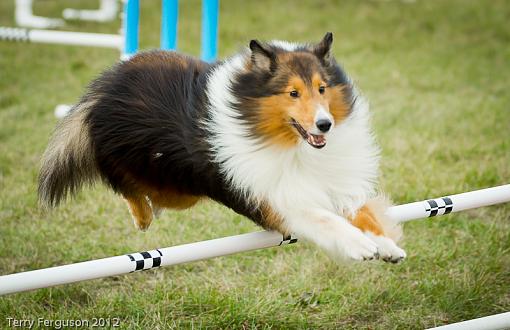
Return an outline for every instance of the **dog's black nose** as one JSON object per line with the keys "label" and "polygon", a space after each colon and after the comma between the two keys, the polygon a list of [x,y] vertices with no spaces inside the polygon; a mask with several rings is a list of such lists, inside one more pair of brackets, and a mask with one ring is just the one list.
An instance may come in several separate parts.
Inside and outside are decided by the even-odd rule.
{"label": "dog's black nose", "polygon": [[332,125],[331,121],[328,119],[321,119],[317,121],[316,124],[317,127],[320,131],[325,133],[328,132]]}

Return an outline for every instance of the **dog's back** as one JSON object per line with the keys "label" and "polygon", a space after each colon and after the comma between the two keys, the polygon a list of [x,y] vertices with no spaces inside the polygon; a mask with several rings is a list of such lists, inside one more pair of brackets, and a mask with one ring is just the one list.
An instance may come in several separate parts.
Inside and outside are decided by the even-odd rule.
{"label": "dog's back", "polygon": [[132,181],[136,181],[138,185],[143,184],[164,187],[175,184],[189,167],[184,162],[193,160],[200,134],[198,123],[203,113],[204,87],[206,80],[205,73],[208,67],[206,63],[172,52],[156,51],[142,54],[110,71],[94,82],[91,87],[93,95],[98,101],[86,119],[96,148],[96,160],[101,173],[107,173],[109,182],[115,190],[124,193],[137,187],[130,187]]}
{"label": "dog's back", "polygon": [[83,183],[92,182],[99,177],[128,200],[133,215],[150,212],[145,196],[149,196],[154,206],[183,208],[193,204],[197,198],[191,196],[196,188],[192,179],[199,164],[207,164],[199,123],[204,112],[206,73],[210,65],[196,59],[172,52],[154,51],[139,54],[127,62],[122,62],[104,73],[90,85],[87,93],[57,128],[43,158],[39,190],[42,203],[54,207],[70,193],[76,192]]}

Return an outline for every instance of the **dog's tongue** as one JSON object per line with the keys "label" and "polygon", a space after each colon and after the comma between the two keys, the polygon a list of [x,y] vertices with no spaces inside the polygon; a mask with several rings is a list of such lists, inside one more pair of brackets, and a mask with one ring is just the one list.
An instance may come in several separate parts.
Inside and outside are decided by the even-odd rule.
{"label": "dog's tongue", "polygon": [[323,135],[316,135],[308,133],[307,142],[312,146],[316,148],[321,148],[325,146],[326,142],[326,141]]}

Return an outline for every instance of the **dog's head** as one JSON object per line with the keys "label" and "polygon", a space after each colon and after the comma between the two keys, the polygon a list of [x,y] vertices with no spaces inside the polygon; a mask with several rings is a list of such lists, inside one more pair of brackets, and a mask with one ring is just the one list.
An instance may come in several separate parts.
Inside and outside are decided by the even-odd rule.
{"label": "dog's head", "polygon": [[330,52],[333,39],[332,33],[327,33],[319,43],[310,45],[295,45],[277,41],[265,43],[253,39],[250,43],[251,56],[245,72],[240,73],[233,88],[240,99],[240,111],[244,120],[254,126],[254,134],[269,142],[288,147],[296,145],[302,139],[312,147],[320,149],[326,145],[328,133],[346,118],[350,111],[352,92],[348,78],[336,62]]}

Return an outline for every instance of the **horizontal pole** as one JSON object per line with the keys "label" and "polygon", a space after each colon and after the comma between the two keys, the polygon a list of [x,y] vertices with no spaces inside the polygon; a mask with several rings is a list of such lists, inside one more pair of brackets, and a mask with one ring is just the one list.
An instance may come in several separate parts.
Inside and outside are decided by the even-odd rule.
{"label": "horizontal pole", "polygon": [[76,32],[47,30],[4,27],[0,27],[0,40],[18,41],[25,42],[40,43],[59,44],[100,47],[122,49],[124,43],[122,35],[109,34],[93,33]]}
{"label": "horizontal pole", "polygon": [[284,239],[280,233],[265,231],[261,231],[182,245],[112,257],[61,266],[7,275],[0,276],[0,295],[31,290],[82,281],[124,274],[165,266],[175,265],[227,255],[292,243],[296,241],[290,238]]}
{"label": "horizontal pole", "polygon": [[[298,240],[294,237],[283,237],[278,232],[262,231],[170,247],[84,262],[8,275],[0,276],[0,295],[30,290],[64,284],[123,274],[165,266],[175,265],[243,252],[294,243]],[[395,206],[388,209],[388,214],[391,218],[401,222],[418,218],[436,216],[478,207],[496,204],[510,201],[510,185],[502,186],[424,201]]]}
{"label": "horizontal pole", "polygon": [[498,186],[479,190],[477,190],[438,198],[394,206],[388,209],[387,214],[393,220],[399,222],[405,222],[413,220],[441,215],[487,206],[504,203],[510,201],[510,184]]}
{"label": "horizontal pole", "polygon": [[502,313],[470,320],[469,320],[428,329],[445,330],[491,330],[510,329],[510,312],[505,312],[507,313]]}

